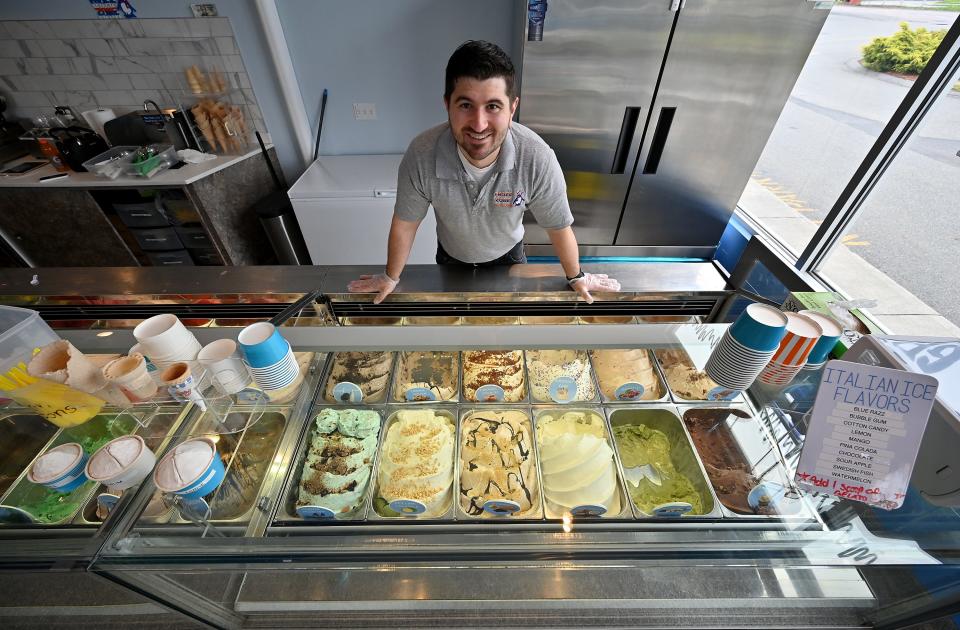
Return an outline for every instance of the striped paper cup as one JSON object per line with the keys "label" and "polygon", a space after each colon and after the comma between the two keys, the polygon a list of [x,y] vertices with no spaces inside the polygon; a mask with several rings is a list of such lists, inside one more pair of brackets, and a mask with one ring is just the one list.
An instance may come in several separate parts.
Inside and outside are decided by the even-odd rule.
{"label": "striped paper cup", "polygon": [[789,366],[803,366],[816,343],[822,335],[823,331],[819,324],[808,316],[790,312],[785,313],[788,320],[786,334],[780,343],[770,362]]}

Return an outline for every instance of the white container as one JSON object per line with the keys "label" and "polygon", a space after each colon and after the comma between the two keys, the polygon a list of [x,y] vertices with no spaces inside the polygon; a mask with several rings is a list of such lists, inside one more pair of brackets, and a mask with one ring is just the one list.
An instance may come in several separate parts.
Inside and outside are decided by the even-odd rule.
{"label": "white container", "polygon": [[165,367],[172,363],[180,361],[194,361],[202,347],[192,333],[183,326],[182,322],[173,314],[160,314],[145,320],[136,326],[133,333],[139,344],[139,350],[148,357],[157,367]]}
{"label": "white container", "polygon": [[252,378],[238,351],[237,343],[229,339],[220,339],[204,346],[197,356],[198,361],[210,374],[213,385],[221,393],[227,395],[236,393],[244,389],[251,382]]}
{"label": "white container", "polygon": [[85,471],[88,478],[101,483],[110,489],[116,491],[128,489],[146,478],[157,464],[155,455],[140,436],[132,435],[117,438],[109,442],[93,454],[87,462]]}

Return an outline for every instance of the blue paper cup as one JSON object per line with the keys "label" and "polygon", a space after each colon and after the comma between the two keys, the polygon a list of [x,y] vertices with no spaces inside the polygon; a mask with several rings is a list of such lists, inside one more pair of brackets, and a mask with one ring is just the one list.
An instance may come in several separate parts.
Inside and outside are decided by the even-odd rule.
{"label": "blue paper cup", "polygon": [[[210,494],[221,484],[225,476],[225,468],[216,448],[216,444],[208,438],[196,438],[182,443],[165,455],[154,471],[154,482],[161,491],[168,492],[179,496],[188,501],[198,499]],[[183,448],[192,442],[202,442],[208,445],[210,449],[210,459],[197,475],[177,486],[169,486],[163,483],[164,468],[174,465],[174,460],[179,449]]]}
{"label": "blue paper cup", "polygon": [[268,322],[258,322],[243,329],[238,336],[239,345],[247,364],[252,368],[261,368],[271,366],[281,361],[290,349],[290,345],[280,334],[274,325]]}
{"label": "blue paper cup", "polygon": [[[28,480],[61,493],[69,493],[83,485],[88,479],[84,471],[88,458],[88,456],[79,443],[67,443],[56,447],[38,458],[28,473]],[[67,462],[51,474],[44,474],[42,460],[49,457],[70,458]]]}
{"label": "blue paper cup", "polygon": [[839,322],[833,318],[824,314],[810,310],[798,311],[802,315],[806,315],[818,323],[823,330],[823,334],[817,342],[807,358],[807,364],[817,365],[826,361],[830,353],[838,342],[842,334],[843,328]]}
{"label": "blue paper cup", "polygon": [[747,306],[745,310],[729,328],[730,335],[740,344],[752,350],[766,352],[776,349],[786,333],[787,317],[782,312],[775,308],[764,304],[754,303]]}

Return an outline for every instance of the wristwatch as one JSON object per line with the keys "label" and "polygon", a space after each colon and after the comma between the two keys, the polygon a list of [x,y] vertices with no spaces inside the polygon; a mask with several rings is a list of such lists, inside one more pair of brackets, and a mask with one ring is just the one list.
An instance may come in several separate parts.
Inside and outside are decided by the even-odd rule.
{"label": "wristwatch", "polygon": [[581,279],[585,276],[585,274],[581,268],[579,272],[579,273],[574,276],[570,277],[566,277],[568,284],[572,284],[575,281]]}

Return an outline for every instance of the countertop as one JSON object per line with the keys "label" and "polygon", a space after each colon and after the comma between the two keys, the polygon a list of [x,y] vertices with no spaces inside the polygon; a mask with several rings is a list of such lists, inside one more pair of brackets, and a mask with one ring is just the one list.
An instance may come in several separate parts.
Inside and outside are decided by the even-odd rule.
{"label": "countertop", "polygon": [[[243,154],[218,156],[213,160],[197,164],[186,164],[178,169],[168,169],[150,178],[119,178],[112,180],[94,175],[88,172],[80,173],[69,171],[67,177],[40,183],[39,178],[58,173],[51,164],[21,176],[0,176],[0,188],[40,188],[51,189],[56,188],[79,189],[126,188],[178,187],[190,184],[219,171],[261,153],[259,147]],[[267,145],[268,149],[273,145]]]}

